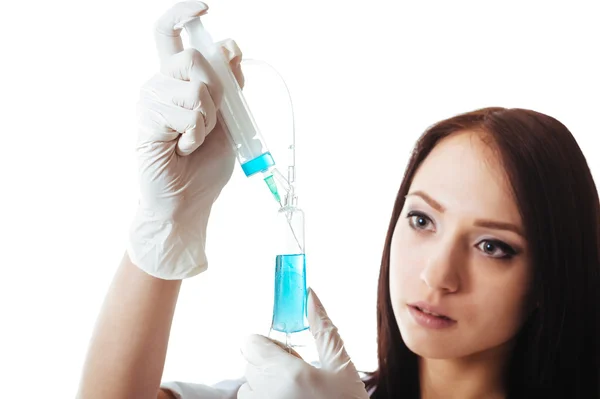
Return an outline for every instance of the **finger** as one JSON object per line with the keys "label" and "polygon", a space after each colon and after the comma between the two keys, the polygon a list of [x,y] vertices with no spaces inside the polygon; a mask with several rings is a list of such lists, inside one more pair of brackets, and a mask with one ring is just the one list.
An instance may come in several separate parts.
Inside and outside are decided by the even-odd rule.
{"label": "finger", "polygon": [[179,137],[177,144],[176,151],[178,155],[182,156],[186,156],[190,154],[203,144],[205,140],[207,130],[205,124],[205,120],[204,115],[197,123],[197,124],[189,129]]}
{"label": "finger", "polygon": [[237,399],[255,399],[259,397],[253,392],[248,383],[244,383],[239,389],[237,395]]}
{"label": "finger", "polygon": [[200,145],[204,138],[202,135],[205,131],[204,124],[204,116],[200,110],[189,110],[172,104],[168,104],[157,100],[143,92],[138,104],[138,120],[143,132],[147,132],[153,137],[147,137],[145,141],[156,141],[160,142],[171,141],[186,133],[190,130],[200,128],[201,130],[192,133],[196,141],[200,141]]}
{"label": "finger", "polygon": [[288,353],[283,349],[264,336],[256,334],[249,335],[245,342],[242,352],[246,360],[252,365],[256,367],[263,367],[277,361],[283,357],[288,356]]}
{"label": "finger", "polygon": [[183,47],[182,41],[180,35],[182,28],[181,26],[194,18],[205,14],[208,9],[206,4],[199,1],[185,1],[176,4],[157,20],[154,31],[155,40],[158,53],[161,63],[166,61],[171,56],[182,51]]}
{"label": "finger", "polygon": [[175,79],[199,83],[203,83],[209,88],[209,92],[214,105],[220,104],[222,97],[222,86],[214,70],[201,53],[194,49],[187,49],[173,56],[162,65],[161,72],[165,75]]}
{"label": "finger", "polygon": [[200,83],[198,91],[200,91],[196,95],[199,100],[198,104],[193,109],[202,115],[202,120],[196,120],[196,125],[182,134],[178,141],[176,152],[183,157],[190,154],[193,152],[204,143],[206,137],[213,129],[217,122],[217,115],[216,108],[205,84]]}
{"label": "finger", "polygon": [[308,306],[308,318],[310,330],[315,339],[320,361],[323,369],[338,373],[345,369],[352,372],[357,372],[350,358],[345,349],[343,341],[340,336],[337,328],[328,316],[320,300],[311,288],[309,289]]}
{"label": "finger", "polygon": [[235,41],[231,39],[226,39],[217,43],[220,47],[237,81],[241,88],[243,88],[245,82],[245,78],[242,71],[241,67],[241,63],[243,56],[241,50]]}
{"label": "finger", "polygon": [[190,110],[199,111],[202,115],[203,123],[206,129],[207,136],[214,128],[217,122],[217,111],[216,106],[210,94],[207,85],[201,82],[187,82],[179,81],[179,83],[174,85],[168,83],[166,87],[159,84],[155,89],[161,101],[181,107]]}
{"label": "finger", "polygon": [[[249,390],[256,394],[263,394],[267,391],[270,391],[278,385],[283,380],[288,379],[294,374],[294,370],[297,370],[298,363],[294,363],[298,361],[288,356],[279,358],[277,354],[274,362],[272,358],[269,362],[256,366],[248,362],[245,369],[244,377],[248,386]],[[278,342],[272,342],[277,346]]]}
{"label": "finger", "polygon": [[206,84],[200,83],[197,87],[199,101],[198,105],[195,109],[202,109],[205,120],[206,132],[207,136],[214,128],[217,122],[217,111],[215,103],[213,101],[212,97]]}
{"label": "finger", "polygon": [[216,108],[205,84],[201,82],[188,82],[176,79],[160,74],[155,74],[143,88],[147,95],[159,101],[169,104],[173,104],[186,109],[193,110],[202,108],[207,117],[207,125],[211,131],[216,123]]}
{"label": "finger", "polygon": [[298,352],[292,348],[290,347],[286,347],[283,343],[269,338],[273,343],[277,345],[284,350],[294,356],[300,359],[302,359],[302,358]]}

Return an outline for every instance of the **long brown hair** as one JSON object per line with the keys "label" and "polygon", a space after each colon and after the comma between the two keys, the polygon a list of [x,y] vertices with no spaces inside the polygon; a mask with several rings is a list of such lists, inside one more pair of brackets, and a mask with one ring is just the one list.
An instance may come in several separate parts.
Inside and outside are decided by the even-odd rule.
{"label": "long brown hair", "polygon": [[507,387],[509,398],[536,397],[600,398],[600,203],[597,190],[585,158],[570,131],[555,118],[530,110],[492,107],[461,114],[435,124],[425,131],[414,148],[394,204],[381,262],[377,300],[378,368],[366,385],[375,388],[374,399],[398,398],[407,399],[420,397],[417,355],[409,350],[402,339],[391,305],[389,283],[390,247],[395,227],[417,168],[441,139],[460,130],[479,131],[492,139],[513,190],[524,225],[534,267],[534,295],[539,306],[517,335],[515,348],[509,365]]}

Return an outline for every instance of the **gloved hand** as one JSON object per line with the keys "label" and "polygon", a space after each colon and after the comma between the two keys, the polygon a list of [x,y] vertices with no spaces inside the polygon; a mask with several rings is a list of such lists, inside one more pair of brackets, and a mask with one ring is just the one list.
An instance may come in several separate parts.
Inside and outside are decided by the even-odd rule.
{"label": "gloved hand", "polygon": [[308,316],[310,329],[315,339],[321,365],[320,369],[289,353],[267,338],[260,335],[250,335],[243,352],[248,363],[245,374],[246,382],[238,391],[238,399],[307,399],[369,399],[365,386],[346,351],[342,340],[320,301],[311,289],[308,301]]}
{"label": "gloved hand", "polygon": [[[205,13],[208,7],[200,1],[186,1],[175,5],[156,22],[155,37],[161,65],[161,71],[143,85],[138,105],[138,122],[139,130],[137,148],[140,190],[139,206],[130,230],[127,251],[132,262],[150,275],[164,279],[184,279],[198,274],[208,268],[205,248],[207,224],[212,205],[231,176],[234,165],[235,156],[223,126],[217,120],[217,109],[222,97],[222,87],[214,71],[202,55],[194,49],[184,49],[180,35],[182,24]],[[240,66],[242,55],[234,41],[228,40],[220,44],[239,83],[244,84]]]}

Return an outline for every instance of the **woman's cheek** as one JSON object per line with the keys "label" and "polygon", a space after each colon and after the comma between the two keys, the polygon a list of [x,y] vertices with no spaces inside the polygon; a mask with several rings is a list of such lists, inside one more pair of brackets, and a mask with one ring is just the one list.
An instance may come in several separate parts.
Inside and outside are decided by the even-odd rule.
{"label": "woman's cheek", "polygon": [[416,300],[421,299],[414,296],[419,293],[413,292],[420,286],[420,266],[424,260],[421,258],[420,251],[416,247],[416,243],[412,242],[409,237],[405,237],[403,240],[399,237],[391,251],[390,256],[390,288],[392,298],[396,300]]}

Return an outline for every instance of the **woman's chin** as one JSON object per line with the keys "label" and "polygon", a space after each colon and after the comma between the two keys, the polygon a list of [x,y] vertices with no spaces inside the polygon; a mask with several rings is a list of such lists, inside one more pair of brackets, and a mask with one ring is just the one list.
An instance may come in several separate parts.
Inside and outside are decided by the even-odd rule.
{"label": "woman's chin", "polygon": [[414,342],[405,339],[405,342],[409,350],[414,353],[420,357],[430,359],[450,359],[460,357],[460,354],[457,348],[445,347],[445,346],[430,342]]}
{"label": "woman's chin", "polygon": [[409,325],[404,327],[400,322],[399,325],[402,338],[409,350],[421,357],[433,359],[448,359],[462,356],[464,351],[460,343],[457,338],[457,334],[447,334],[429,331],[419,326]]}

